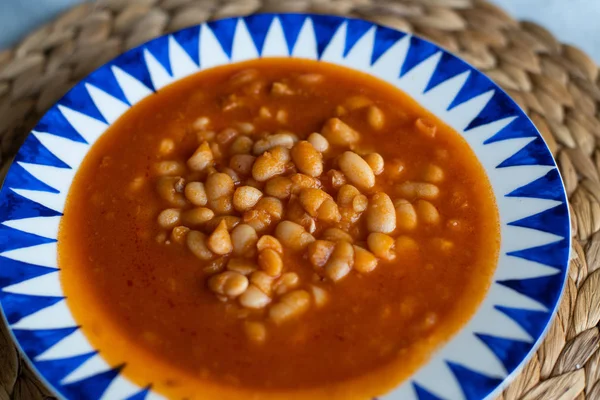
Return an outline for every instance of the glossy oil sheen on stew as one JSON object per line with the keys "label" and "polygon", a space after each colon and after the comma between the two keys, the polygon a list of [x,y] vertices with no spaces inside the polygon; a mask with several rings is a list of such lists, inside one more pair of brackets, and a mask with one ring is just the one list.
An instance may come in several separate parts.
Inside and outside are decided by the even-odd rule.
{"label": "glossy oil sheen on stew", "polygon": [[[172,398],[243,398],[250,394],[260,394],[260,398],[365,398],[388,391],[426,362],[427,358],[468,320],[486,293],[496,264],[499,245],[498,214],[487,176],[466,142],[455,132],[394,87],[355,71],[321,62],[287,59],[262,59],[210,69],[174,83],[135,105],[103,134],[89,152],[76,175],[60,226],[59,261],[67,302],[90,342],[111,365],[125,364],[124,375],[141,386],[152,384],[153,389]],[[350,111],[339,117],[362,135],[358,146],[381,154],[387,163],[399,159],[404,165],[400,181],[419,181],[432,162],[444,171],[444,180],[437,184],[441,193],[433,202],[442,219],[435,227],[421,224],[408,235],[418,243],[419,252],[382,263],[368,275],[352,274],[335,284],[326,284],[330,300],[323,308],[314,308],[295,320],[269,328],[267,341],[258,345],[247,340],[236,304],[220,302],[207,288],[204,266],[185,246],[160,244],[155,238],[163,232],[155,221],[160,211],[168,207],[156,193],[154,165],[165,158],[157,152],[162,140],[169,137],[176,144],[174,154],[165,159],[185,162],[199,145],[196,132],[190,127],[200,116],[208,117],[215,132],[242,121],[254,124],[255,132],[291,131],[301,139],[321,129],[326,120],[341,113],[338,107],[357,94],[370,98],[385,115],[384,129],[372,129],[364,110]],[[314,279],[313,269],[303,254],[285,251],[285,270],[296,272],[306,283]],[[235,86],[231,79],[237,72],[252,68],[259,72],[255,88]],[[415,121],[422,116],[438,126],[434,139],[419,133]],[[258,116],[260,107],[288,112],[286,122]],[[273,82],[285,82],[296,94],[274,97],[269,89]],[[397,185],[380,182],[378,187],[393,199],[399,199]],[[243,99],[243,106],[223,110],[231,95]],[[324,79],[308,83],[298,77],[304,74],[321,74]],[[140,187],[131,188],[136,179]]]}

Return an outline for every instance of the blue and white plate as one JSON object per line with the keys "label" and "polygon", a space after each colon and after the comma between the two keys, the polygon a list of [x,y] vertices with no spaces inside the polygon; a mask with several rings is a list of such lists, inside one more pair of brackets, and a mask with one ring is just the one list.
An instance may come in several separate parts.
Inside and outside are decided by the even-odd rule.
{"label": "blue and white plate", "polygon": [[84,79],[51,108],[35,127],[16,156],[0,194],[0,303],[13,336],[35,369],[60,397],[75,399],[158,399],[163,397],[149,388],[138,387],[121,375],[119,367],[109,366],[83,335],[66,304],[60,282],[60,267],[57,263],[57,233],[66,197],[75,173],[95,140],[120,116],[140,100],[176,80],[206,68],[259,57],[278,56],[323,60],[369,73],[402,89],[462,135],[468,142],[486,170],[494,191],[501,221],[501,245],[499,262],[489,292],[469,322],[409,379],[383,398],[388,399],[419,399],[476,400],[493,397],[526,360],[540,342],[557,307],[565,281],[570,249],[570,223],[565,193],[557,167],[539,132],[519,107],[487,77],[453,55],[427,41],[402,32],[360,20],[321,15],[287,14],[269,14],[219,20],[165,35],[121,55]]}

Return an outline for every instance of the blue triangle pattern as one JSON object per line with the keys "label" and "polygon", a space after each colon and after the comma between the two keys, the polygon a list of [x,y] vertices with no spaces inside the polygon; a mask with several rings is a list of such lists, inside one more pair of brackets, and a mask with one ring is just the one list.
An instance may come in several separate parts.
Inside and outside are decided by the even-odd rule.
{"label": "blue triangle pattern", "polygon": [[200,66],[199,52],[200,30],[200,26],[194,26],[176,32],[172,34],[173,37],[177,42],[197,65]]}
{"label": "blue triangle pattern", "polygon": [[569,241],[566,239],[549,244],[533,248],[510,252],[507,253],[507,255],[516,257],[536,262],[559,269],[563,269],[567,260],[569,249]]}
{"label": "blue triangle pattern", "polygon": [[274,19],[274,15],[270,14],[255,14],[243,18],[245,22],[251,37],[256,47],[258,54],[262,54],[263,49],[267,34],[270,27]]}
{"label": "blue triangle pattern", "polygon": [[232,18],[228,19],[220,20],[208,22],[207,24],[211,29],[219,42],[223,50],[230,59],[232,55],[233,42],[237,24],[237,18]]}
{"label": "blue triangle pattern", "polygon": [[517,221],[510,222],[508,225],[512,226],[516,226],[534,229],[565,237],[569,236],[569,226],[563,223],[568,216],[568,207],[564,202],[555,207],[534,215],[522,219]]}
{"label": "blue triangle pattern", "polygon": [[145,400],[147,396],[150,391],[150,387],[147,387],[141,391],[131,396],[124,400]]}
{"label": "blue triangle pattern", "polygon": [[29,330],[15,329],[13,332],[19,344],[25,353],[32,359],[36,357],[44,352],[69,335],[76,331],[79,327],[73,327],[71,328],[36,330]]}
{"label": "blue triangle pattern", "polygon": [[62,105],[105,123],[108,123],[97,107],[84,85],[77,84],[68,92],[64,96],[58,103]]}
{"label": "blue triangle pattern", "polygon": [[482,74],[478,73],[470,73],[465,83],[448,108],[450,110],[459,105],[491,90],[498,91],[497,87],[486,77]]}
{"label": "blue triangle pattern", "polygon": [[516,118],[505,127],[493,136],[486,140],[483,144],[488,144],[509,139],[521,138],[530,137],[538,137],[539,135],[537,131],[529,119],[525,116],[519,111],[519,116]]}
{"label": "blue triangle pattern", "polygon": [[510,288],[528,297],[537,301],[545,306],[550,310],[556,302],[564,281],[564,276],[560,273],[556,274],[547,276],[518,280],[520,279],[511,280],[497,281],[495,282],[501,285]]}
{"label": "blue triangle pattern", "polygon": [[110,370],[64,386],[61,388],[67,397],[75,399],[84,398],[92,398],[90,394],[95,394],[94,398],[99,399],[110,384],[119,374],[123,366],[118,367]]}
{"label": "blue triangle pattern", "polygon": [[377,26],[375,33],[375,37],[373,50],[371,58],[371,66],[388,50],[401,39],[407,35],[402,32],[397,31],[393,29],[381,26]]}
{"label": "blue triangle pattern", "polygon": [[450,362],[447,362],[447,364],[455,376],[467,400],[479,400],[484,398],[496,388],[502,381],[502,379],[484,375],[458,364]]}
{"label": "blue triangle pattern", "polygon": [[139,81],[152,91],[155,91],[150,74],[143,55],[144,48],[143,45],[128,51],[114,59],[110,64],[112,66],[114,65]]}
{"label": "blue triangle pattern", "polygon": [[10,259],[0,256],[0,288],[1,288],[18,283],[53,272],[57,272],[57,269],[53,268],[34,265]]}
{"label": "blue triangle pattern", "polygon": [[364,35],[369,29],[373,27],[372,23],[366,21],[353,19],[347,19],[347,31],[345,44],[344,49],[343,56],[346,57],[352,48]]}
{"label": "blue triangle pattern", "polygon": [[499,306],[495,306],[495,308],[513,320],[520,326],[530,335],[534,338],[539,338],[545,328],[547,323],[551,317],[551,313],[540,311],[521,309]]}
{"label": "blue triangle pattern", "polygon": [[510,197],[517,197],[536,198],[560,201],[565,201],[564,193],[562,187],[561,179],[557,169],[552,169],[544,176],[528,184],[516,189],[505,196]]}
{"label": "blue triangle pattern", "polygon": [[15,157],[15,161],[51,166],[62,168],[70,168],[67,164],[51,152],[32,134],[29,134]]}
{"label": "blue triangle pattern", "polygon": [[10,173],[6,177],[4,183],[5,186],[15,189],[24,189],[48,192],[53,193],[59,193],[59,191],[45,183],[37,179],[16,162],[10,167]]}
{"label": "blue triangle pattern", "polygon": [[472,71],[472,68],[467,65],[466,63],[445,51],[443,51],[439,62],[425,90],[425,93],[438,85],[467,71]]}
{"label": "blue triangle pattern", "polygon": [[43,244],[47,243],[56,242],[56,239],[47,238],[25,232],[0,224],[0,253],[11,250]]}
{"label": "blue triangle pattern", "polygon": [[131,105],[127,99],[121,87],[118,83],[109,65],[104,65],[85,78],[84,82],[88,83],[100,89],[114,97],[120,100],[126,104]]}
{"label": "blue triangle pattern", "polygon": [[509,374],[517,368],[524,358],[533,347],[533,343],[503,338],[482,334],[475,334],[496,356],[502,363]]}
{"label": "blue triangle pattern", "polygon": [[543,140],[541,137],[536,137],[535,139],[509,158],[505,160],[495,168],[502,168],[514,166],[535,165],[555,166],[554,161]]}
{"label": "blue triangle pattern", "polygon": [[400,77],[404,76],[407,73],[419,64],[432,56],[440,51],[438,47],[433,44],[429,42],[413,36],[410,39],[410,43],[406,57],[406,58],[401,68]]}
{"label": "blue triangle pattern", "polygon": [[[96,354],[98,353],[96,352],[89,353],[72,357],[53,360],[38,361],[34,362],[35,366],[44,378],[45,378],[50,382],[55,384],[60,381],[83,364],[85,362]],[[75,399],[88,398],[86,397],[72,397]]]}
{"label": "blue triangle pattern", "polygon": [[293,52],[294,47],[299,36],[301,30],[307,18],[307,15],[297,14],[280,14],[279,17],[283,29],[284,35],[288,48],[289,55]]}
{"label": "blue triangle pattern", "polygon": [[413,381],[412,385],[414,389],[417,396],[418,400],[442,400],[442,399],[436,396],[421,386],[414,382]]}
{"label": "blue triangle pattern", "polygon": [[42,205],[31,201],[15,193],[6,186],[0,193],[0,220],[9,220],[42,216],[57,216],[61,214]]}
{"label": "blue triangle pattern", "polygon": [[496,90],[491,98],[480,113],[469,124],[465,129],[465,131],[511,116],[516,116],[520,114],[520,110],[515,106],[513,101],[501,90]]}
{"label": "blue triangle pattern", "polygon": [[172,68],[171,66],[169,54],[169,40],[167,35],[165,35],[152,40],[144,45],[145,47],[156,59],[165,69],[170,76],[173,76]]}
{"label": "blue triangle pattern", "polygon": [[23,318],[36,312],[60,302],[65,297],[35,296],[16,294],[0,291],[0,302],[7,320],[11,325],[17,322]]}
{"label": "blue triangle pattern", "polygon": [[345,19],[337,16],[321,15],[312,15],[311,18],[313,22],[317,45],[317,50],[318,58],[320,58],[333,37]]}
{"label": "blue triangle pattern", "polygon": [[54,105],[43,116],[33,129],[34,131],[53,134],[57,136],[72,140],[76,142],[87,143],[87,142],[71,125],[60,111],[56,105]]}

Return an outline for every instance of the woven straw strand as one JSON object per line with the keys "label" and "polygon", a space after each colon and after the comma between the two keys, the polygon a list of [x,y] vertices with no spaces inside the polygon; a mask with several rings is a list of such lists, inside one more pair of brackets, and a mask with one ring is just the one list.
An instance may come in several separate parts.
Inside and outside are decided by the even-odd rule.
{"label": "woven straw strand", "polygon": [[[262,12],[317,12],[356,16],[427,37],[460,56],[485,72],[509,93],[528,113],[541,132],[557,160],[569,195],[573,229],[573,253],[566,290],[557,315],[538,351],[499,399],[561,399],[600,399],[600,361],[598,324],[600,319],[600,154],[597,141],[600,137],[598,68],[591,58],[575,47],[561,44],[545,28],[530,22],[517,22],[499,8],[481,0],[242,0],[228,1],[206,0],[101,0],[96,3],[80,5],[32,33],[13,49],[0,52],[0,178],[4,175],[11,160],[27,133],[47,108],[60,98],[73,84],[100,65],[122,52],[156,36],[215,18]],[[5,327],[0,325],[0,400],[17,399],[30,400],[46,398],[49,394],[18,354]]]}

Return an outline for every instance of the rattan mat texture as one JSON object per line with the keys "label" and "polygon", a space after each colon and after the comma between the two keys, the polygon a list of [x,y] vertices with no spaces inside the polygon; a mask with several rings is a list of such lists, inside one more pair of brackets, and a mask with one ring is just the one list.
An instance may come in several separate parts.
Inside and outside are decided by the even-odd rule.
{"label": "rattan mat texture", "polygon": [[[573,46],[561,44],[544,28],[530,22],[518,22],[498,8],[482,0],[252,0],[99,0],[75,8],[32,33],[14,48],[0,52],[0,181],[27,134],[44,112],[76,82],[102,64],[122,52],[159,35],[212,19],[261,12],[313,12],[356,16],[426,37],[457,54],[484,72],[506,90],[527,112],[542,134],[557,160],[569,195],[573,229],[573,253],[566,292],[556,317],[543,344],[521,373],[503,393],[499,399],[600,400],[600,343],[598,327],[600,316],[600,130],[598,67],[588,55]],[[33,400],[51,397],[51,393],[37,378],[20,356],[5,327],[0,321],[0,399]]]}

